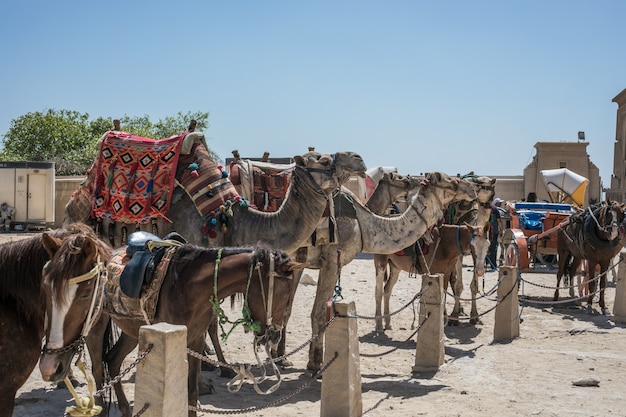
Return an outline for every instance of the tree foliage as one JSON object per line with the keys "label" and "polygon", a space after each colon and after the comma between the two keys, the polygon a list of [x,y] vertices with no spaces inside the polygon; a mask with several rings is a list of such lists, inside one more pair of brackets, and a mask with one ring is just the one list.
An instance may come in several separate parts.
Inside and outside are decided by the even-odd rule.
{"label": "tree foliage", "polygon": [[[9,131],[3,135],[0,153],[0,161],[40,161],[55,162],[56,175],[84,175],[96,157],[98,139],[107,131],[113,129],[113,118],[99,117],[91,121],[88,114],[69,110],[55,110],[51,109],[44,112],[31,112],[12,120]],[[179,134],[187,128],[192,119],[197,121],[196,130],[205,130],[208,126],[208,113],[197,112],[179,113],[153,123],[148,116],[136,117],[125,116],[120,119],[121,129],[141,136],[159,139]],[[218,156],[209,150],[215,160],[219,160]]]}

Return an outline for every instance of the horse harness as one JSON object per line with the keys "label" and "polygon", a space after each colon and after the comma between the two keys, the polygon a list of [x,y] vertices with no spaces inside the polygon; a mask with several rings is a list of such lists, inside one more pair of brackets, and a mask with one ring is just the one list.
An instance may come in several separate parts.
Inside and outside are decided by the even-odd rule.
{"label": "horse harness", "polygon": [[[103,292],[99,290],[103,281],[106,281],[107,271],[103,263],[98,255],[98,260],[92,269],[86,273],[69,279],[67,283],[69,285],[78,284],[82,282],[97,278],[96,286],[93,292],[87,316],[80,335],[76,340],[65,346],[60,348],[47,348],[47,341],[41,353],[52,354],[60,354],[70,350],[77,352],[81,350],[86,337],[98,318],[103,302]],[[42,273],[44,273],[50,262],[49,260],[44,266]]]}

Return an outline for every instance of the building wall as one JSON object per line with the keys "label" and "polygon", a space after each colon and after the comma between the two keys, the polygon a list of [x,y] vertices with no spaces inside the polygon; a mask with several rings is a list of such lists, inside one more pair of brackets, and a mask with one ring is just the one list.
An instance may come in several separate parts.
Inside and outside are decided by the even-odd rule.
{"label": "building wall", "polygon": [[566,168],[589,179],[585,201],[586,206],[601,200],[601,195],[602,189],[599,168],[591,161],[587,152],[588,142],[538,142],[533,146],[537,149],[532,161],[524,170],[524,176],[525,180],[524,189],[524,196],[527,197],[529,193],[535,192],[538,199],[550,201],[550,197],[544,185],[540,171],[550,169]]}
{"label": "building wall", "polygon": [[626,202],[626,88],[612,100],[618,105],[616,120],[616,133],[614,147],[614,162],[613,173],[610,182],[610,188],[604,190],[607,199],[622,202]]}

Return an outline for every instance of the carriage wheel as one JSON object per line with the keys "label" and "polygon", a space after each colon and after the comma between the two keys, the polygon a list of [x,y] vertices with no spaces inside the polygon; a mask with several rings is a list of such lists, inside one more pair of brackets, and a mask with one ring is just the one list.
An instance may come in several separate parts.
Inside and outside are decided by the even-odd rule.
{"label": "carriage wheel", "polygon": [[506,247],[504,263],[505,266],[510,266],[514,267],[519,265],[520,258],[519,247],[516,242],[512,242]]}
{"label": "carriage wheel", "polygon": [[520,271],[525,270],[529,268],[529,259],[527,241],[526,237],[520,229],[508,229],[504,231],[503,241],[508,243],[505,250],[505,266],[517,266]]}

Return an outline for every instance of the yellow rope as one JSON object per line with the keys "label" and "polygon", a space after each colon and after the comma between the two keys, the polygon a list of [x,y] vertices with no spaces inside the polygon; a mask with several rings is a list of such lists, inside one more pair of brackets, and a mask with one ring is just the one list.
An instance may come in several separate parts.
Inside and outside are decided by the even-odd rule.
{"label": "yellow rope", "polygon": [[64,381],[67,387],[73,395],[76,405],[67,407],[65,411],[68,414],[73,417],[89,417],[99,415],[102,411],[102,407],[98,405],[95,405],[94,394],[95,382],[91,374],[87,372],[84,362],[79,358],[77,365],[79,369],[83,372],[88,384],[89,397],[85,397],[79,398],[68,376]]}

